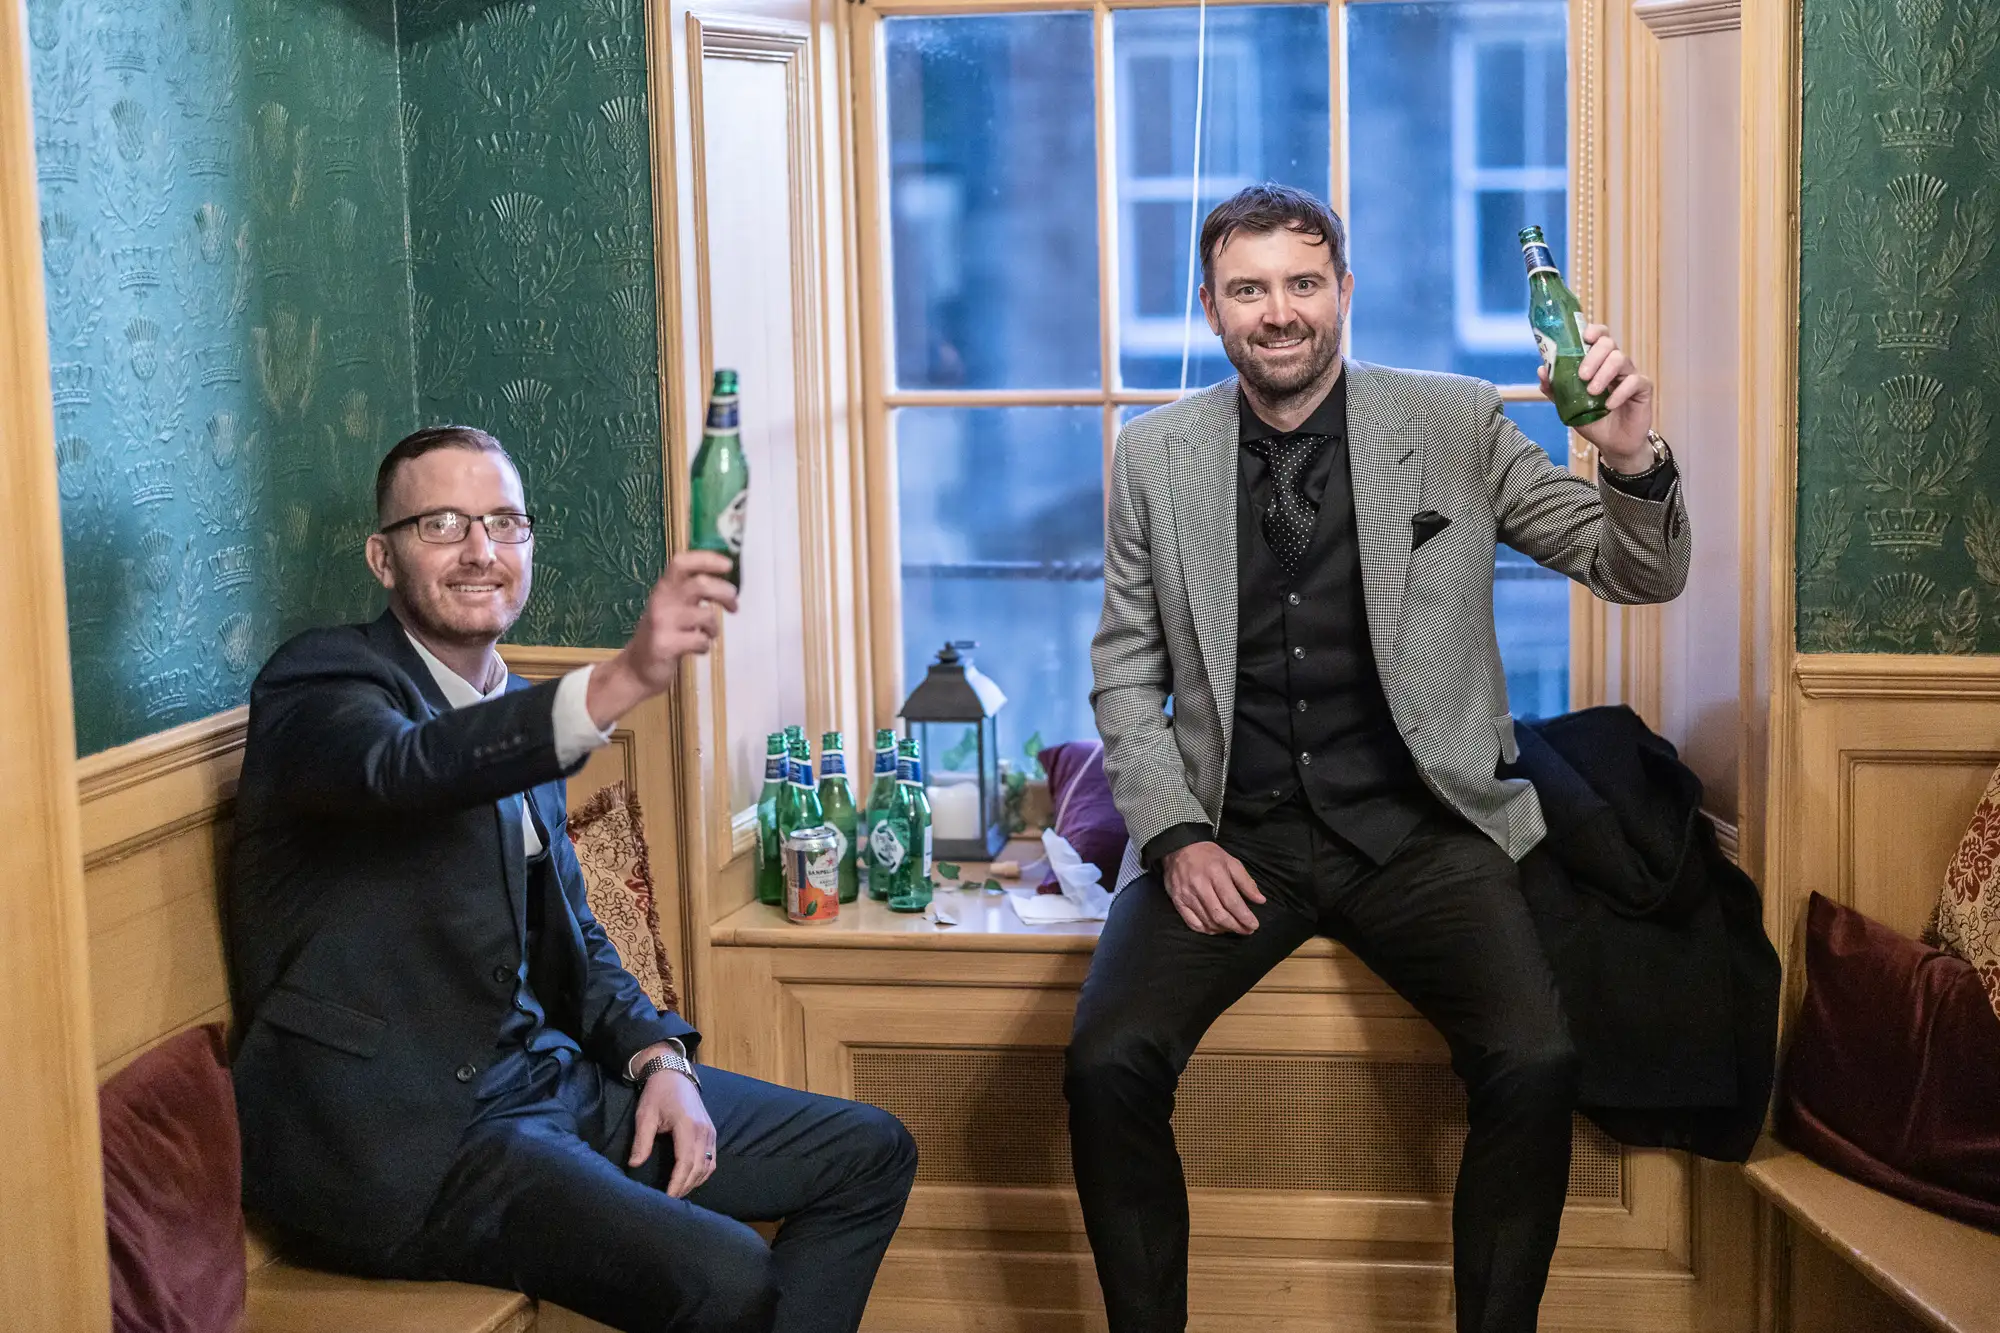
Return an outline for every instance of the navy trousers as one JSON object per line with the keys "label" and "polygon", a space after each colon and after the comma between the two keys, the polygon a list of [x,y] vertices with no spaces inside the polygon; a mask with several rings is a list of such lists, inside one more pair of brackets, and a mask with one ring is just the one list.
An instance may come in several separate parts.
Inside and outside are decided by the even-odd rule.
{"label": "navy trousers", "polygon": [[[857,1329],[880,1261],[899,1222],[916,1170],[916,1146],[900,1122],[879,1108],[777,1086],[717,1069],[701,1069],[703,1101],[717,1129],[716,1170],[687,1200],[663,1192],[673,1167],[672,1139],[662,1135],[646,1163],[629,1169],[637,1092],[583,1059],[563,1065],[550,1058],[529,1085],[498,1100],[471,1127],[422,1230],[387,1263],[351,1264],[315,1245],[307,1258],[337,1267],[362,1267],[376,1275],[480,1283],[545,1298],[628,1333],[850,1333]],[[746,1223],[783,1220],[770,1245]]]}
{"label": "navy trousers", "polygon": [[1441,1031],[1469,1094],[1468,1127],[1452,1215],[1459,1333],[1529,1333],[1534,1329],[1567,1189],[1576,1062],[1549,967],[1518,886],[1516,867],[1491,840],[1442,810],[1417,828],[1385,866],[1371,864],[1299,803],[1283,805],[1254,824],[1224,820],[1218,841],[1246,866],[1267,902],[1252,906],[1260,927],[1249,936],[1197,934],[1181,920],[1156,874],[1132,882],[1115,899],[1079,1001],[1066,1070],[1074,1175],[1113,1333],[1176,1333],[1186,1325],[1189,1215],[1184,1177],[1171,1123],[1177,1081],[1205,1032],[1224,1011],[1311,936],[1326,933],[1348,947]]}

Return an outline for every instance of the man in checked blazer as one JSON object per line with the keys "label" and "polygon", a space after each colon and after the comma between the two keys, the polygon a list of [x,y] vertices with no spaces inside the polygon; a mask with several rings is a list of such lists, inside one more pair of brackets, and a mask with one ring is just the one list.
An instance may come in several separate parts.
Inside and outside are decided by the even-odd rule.
{"label": "man in checked blazer", "polygon": [[1442,1031],[1469,1096],[1469,1126],[1453,1211],[1459,1333],[1511,1333],[1534,1329],[1566,1192],[1576,1065],[1552,978],[1519,889],[1515,864],[1545,833],[1535,790],[1495,771],[1516,753],[1491,604],[1497,544],[1503,541],[1615,603],[1664,602],[1681,592],[1690,558],[1687,522],[1674,462],[1652,426],[1653,389],[1601,326],[1588,327],[1582,375],[1612,410],[1580,432],[1599,452],[1595,485],[1564,470],[1511,423],[1489,383],[1345,361],[1338,351],[1354,287],[1340,218],[1304,192],[1268,185],[1247,189],[1211,212],[1201,234],[1203,309],[1240,376],[1139,418],[1118,439],[1108,512],[1103,617],[1093,646],[1094,706],[1116,801],[1132,835],[1117,894],[1080,999],[1066,1073],[1076,1183],[1113,1333],[1161,1333],[1186,1326],[1187,1195],[1170,1122],[1177,1080],[1207,1027],[1277,964],[1316,933],[1337,938]]}

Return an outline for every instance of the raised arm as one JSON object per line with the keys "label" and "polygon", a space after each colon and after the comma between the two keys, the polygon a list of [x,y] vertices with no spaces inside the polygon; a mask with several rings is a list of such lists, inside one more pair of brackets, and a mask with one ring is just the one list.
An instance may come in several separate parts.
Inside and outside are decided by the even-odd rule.
{"label": "raised arm", "polygon": [[1482,383],[1475,412],[1488,460],[1488,479],[1500,539],[1545,566],[1575,579],[1605,601],[1630,604],[1663,602],[1678,596],[1686,581],[1690,555],[1690,533],[1679,480],[1668,479],[1661,499],[1646,498],[1609,480],[1601,471],[1596,486],[1558,465],[1505,415],[1497,390]]}

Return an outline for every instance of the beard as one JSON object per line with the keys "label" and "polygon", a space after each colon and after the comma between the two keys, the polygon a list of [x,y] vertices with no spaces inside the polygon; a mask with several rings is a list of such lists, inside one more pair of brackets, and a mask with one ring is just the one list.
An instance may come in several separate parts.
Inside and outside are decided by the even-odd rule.
{"label": "beard", "polygon": [[[1339,357],[1343,318],[1337,318],[1331,327],[1323,328],[1297,322],[1281,331],[1258,330],[1248,335],[1222,334],[1225,354],[1247,387],[1267,401],[1281,403],[1314,388]],[[1303,338],[1299,353],[1282,365],[1272,365],[1255,350],[1267,344]]]}
{"label": "beard", "polygon": [[[516,575],[498,568],[482,573],[456,569],[435,581],[426,580],[418,570],[399,570],[398,587],[392,596],[406,624],[435,641],[470,646],[497,639],[509,631],[522,613],[531,583],[531,570],[524,568]],[[469,606],[444,587],[445,583],[458,582],[491,582],[499,585],[497,592]]]}

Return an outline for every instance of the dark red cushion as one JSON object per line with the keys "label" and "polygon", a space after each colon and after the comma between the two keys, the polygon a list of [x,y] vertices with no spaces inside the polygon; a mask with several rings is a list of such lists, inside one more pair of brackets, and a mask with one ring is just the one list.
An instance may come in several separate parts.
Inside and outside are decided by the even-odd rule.
{"label": "dark red cushion", "polygon": [[[1037,756],[1048,778],[1053,827],[1075,850],[1085,863],[1096,865],[1103,873],[1102,883],[1107,891],[1114,888],[1128,838],[1126,825],[1113,800],[1103,758],[1103,744],[1098,741],[1074,741],[1043,748]],[[1045,888],[1055,885],[1053,874],[1043,883]]]}
{"label": "dark red cushion", "polygon": [[181,1034],[138,1059],[99,1088],[114,1333],[235,1333],[243,1321],[246,1279],[239,1132],[221,1025],[210,1024]]}
{"label": "dark red cushion", "polygon": [[1874,1188],[1962,1220],[2000,1230],[2000,1024],[1973,967],[1816,894],[1809,904],[1806,948],[1807,992],[1786,1059],[1777,1116],[1778,1137],[1817,1161]]}

